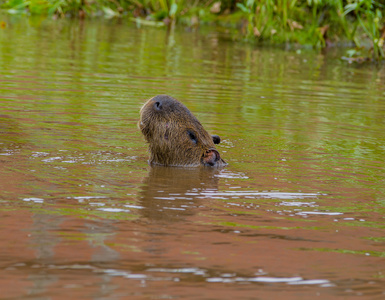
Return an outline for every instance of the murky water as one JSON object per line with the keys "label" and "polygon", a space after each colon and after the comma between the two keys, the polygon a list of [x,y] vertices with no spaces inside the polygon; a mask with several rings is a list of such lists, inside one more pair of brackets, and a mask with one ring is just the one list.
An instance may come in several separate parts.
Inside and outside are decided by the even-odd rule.
{"label": "murky water", "polygon": [[[338,298],[383,299],[385,295],[385,168],[385,69],[373,66],[350,66],[339,60],[339,53],[288,52],[232,42],[224,33],[215,33],[202,29],[199,33],[181,30],[168,34],[165,29],[137,28],[134,24],[112,21],[73,22],[12,19],[2,17],[8,25],[0,30],[0,281],[2,299],[284,299]],[[183,101],[211,133],[220,135],[224,141],[217,147],[229,165],[222,170],[151,167],[147,165],[146,145],[137,128],[140,107],[146,99],[160,93],[169,94]]]}

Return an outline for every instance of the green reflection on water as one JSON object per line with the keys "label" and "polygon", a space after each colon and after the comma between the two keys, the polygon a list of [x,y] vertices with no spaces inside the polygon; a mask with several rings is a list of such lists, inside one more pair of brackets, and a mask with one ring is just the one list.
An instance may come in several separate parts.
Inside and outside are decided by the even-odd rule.
{"label": "green reflection on water", "polygon": [[45,204],[40,207],[30,207],[30,211],[36,214],[57,215],[74,217],[79,219],[96,220],[104,219],[107,220],[136,220],[139,216],[133,213],[128,213],[128,210],[124,211],[114,211],[112,212],[99,210],[91,208],[73,207],[59,207],[54,204]]}
{"label": "green reflection on water", "polygon": [[213,222],[206,225],[216,225],[230,227],[235,227],[253,229],[274,229],[291,230],[298,229],[315,230],[319,230],[323,228],[321,227],[313,227],[295,226],[291,227],[281,226],[276,226],[270,225],[272,226],[258,225],[251,225],[233,222],[224,222],[216,221],[218,222]]}
{"label": "green reflection on water", "polygon": [[385,242],[385,237],[366,237],[363,239],[367,239],[375,242]]}
{"label": "green reflection on water", "polygon": [[300,249],[303,250],[315,251],[324,252],[330,252],[346,254],[363,255],[367,256],[380,257],[385,257],[385,252],[378,251],[374,251],[354,250],[341,249],[321,248],[307,248],[305,249]]}
{"label": "green reflection on water", "polygon": [[365,220],[366,221],[361,221],[357,220],[359,221],[348,222],[344,222],[343,225],[346,226],[364,227],[374,228],[383,229],[385,228],[383,221],[381,222],[373,222]]}

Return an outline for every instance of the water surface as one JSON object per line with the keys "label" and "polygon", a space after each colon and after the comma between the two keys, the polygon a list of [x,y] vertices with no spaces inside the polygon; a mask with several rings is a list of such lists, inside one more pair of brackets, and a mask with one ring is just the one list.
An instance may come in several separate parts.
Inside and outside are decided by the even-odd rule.
{"label": "water surface", "polygon": [[[19,19],[2,16],[8,25],[0,31],[0,240],[0,278],[1,296],[5,299],[169,299],[173,298],[194,299],[308,299],[319,296],[325,299],[345,299],[356,296],[365,299],[382,299],[385,295],[384,229],[385,213],[385,70],[381,67],[348,65],[339,59],[342,52],[332,50],[321,53],[263,48],[232,41],[225,32],[218,33],[202,28],[198,32],[180,29],[170,32],[165,29],[142,27],[126,22],[96,20],[83,22],[61,20]],[[161,93],[171,95],[184,102],[210,133],[221,135],[222,143],[217,147],[229,165],[225,169],[149,167],[147,163],[147,148],[137,128],[140,107],[146,99]]]}

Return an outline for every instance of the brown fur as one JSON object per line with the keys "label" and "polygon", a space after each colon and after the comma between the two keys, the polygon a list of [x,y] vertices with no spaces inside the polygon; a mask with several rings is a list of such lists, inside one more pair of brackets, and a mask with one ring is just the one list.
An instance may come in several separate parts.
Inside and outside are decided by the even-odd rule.
{"label": "brown fur", "polygon": [[140,119],[138,126],[149,145],[150,158],[148,163],[152,164],[170,166],[184,166],[193,167],[201,165],[212,166],[225,166],[226,162],[221,158],[219,152],[215,149],[214,142],[219,143],[220,140],[218,136],[210,136],[197,119],[188,109],[187,107],[177,100],[167,95],[157,95],[146,102],[140,110]]}

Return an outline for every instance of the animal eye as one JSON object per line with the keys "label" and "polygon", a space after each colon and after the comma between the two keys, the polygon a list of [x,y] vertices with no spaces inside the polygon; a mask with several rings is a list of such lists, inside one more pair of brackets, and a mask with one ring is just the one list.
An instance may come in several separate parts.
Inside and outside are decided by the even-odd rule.
{"label": "animal eye", "polygon": [[188,130],[187,132],[189,137],[192,141],[195,145],[197,142],[197,138],[193,131]]}

